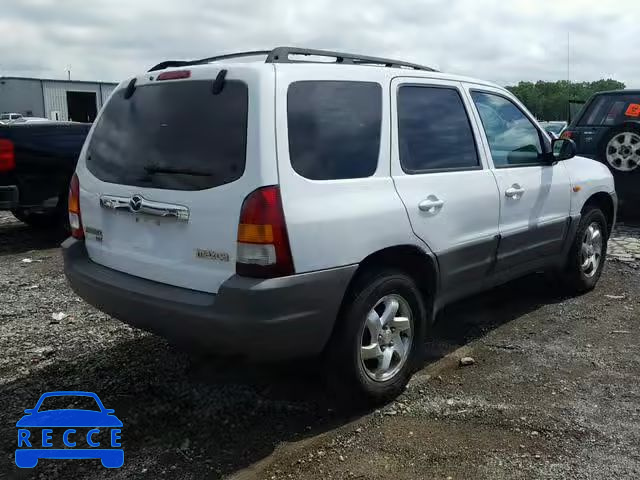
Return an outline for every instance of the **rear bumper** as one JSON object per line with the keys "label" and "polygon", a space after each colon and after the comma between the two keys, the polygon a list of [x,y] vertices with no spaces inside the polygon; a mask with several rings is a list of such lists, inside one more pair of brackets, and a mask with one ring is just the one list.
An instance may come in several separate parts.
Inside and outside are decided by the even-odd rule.
{"label": "rear bumper", "polygon": [[8,210],[13,209],[18,207],[19,203],[19,191],[17,186],[13,185],[6,186],[0,186],[0,210]]}
{"label": "rear bumper", "polygon": [[156,333],[168,339],[203,347],[215,354],[238,355],[260,360],[279,360],[287,358],[315,355],[321,352],[330,336],[347,286],[355,271],[356,265],[274,279],[254,279],[235,275],[222,284],[217,295],[171,286],[133,276],[100,265],[90,260],[83,242],[70,238],[62,244],[65,273],[73,290],[90,304],[130,325]]}

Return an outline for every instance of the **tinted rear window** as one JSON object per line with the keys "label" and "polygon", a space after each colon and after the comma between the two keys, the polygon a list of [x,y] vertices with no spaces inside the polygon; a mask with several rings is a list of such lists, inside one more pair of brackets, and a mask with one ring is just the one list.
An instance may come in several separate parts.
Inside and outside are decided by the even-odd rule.
{"label": "tinted rear window", "polygon": [[290,158],[293,169],[299,174],[309,179],[320,180],[358,178],[371,176],[376,171],[380,145],[382,99],[382,88],[378,83],[342,81],[300,81],[290,85],[288,93],[288,122]]}
{"label": "tinted rear window", "polygon": [[431,170],[472,168],[480,167],[474,138],[467,113],[459,93],[456,89],[420,86],[401,86],[398,95],[398,122],[401,166],[406,173],[421,173]]}
{"label": "tinted rear window", "polygon": [[599,125],[603,120],[607,108],[610,104],[610,100],[604,96],[595,96],[588,104],[585,111],[582,115],[579,124],[582,125]]}
{"label": "tinted rear window", "polygon": [[138,87],[131,98],[124,99],[124,89],[117,91],[106,106],[92,134],[87,154],[87,168],[99,179],[106,182],[153,188],[180,190],[202,190],[232,182],[241,177],[245,167],[247,135],[248,90],[242,81],[226,81],[222,93],[215,95],[211,93],[212,81],[189,81],[162,83]]}
{"label": "tinted rear window", "polygon": [[609,126],[618,124],[628,120],[637,120],[640,115],[640,95],[625,95],[617,94],[615,95],[599,95],[593,98],[586,108],[585,113],[580,117],[579,125],[584,126],[598,126],[602,125]]}

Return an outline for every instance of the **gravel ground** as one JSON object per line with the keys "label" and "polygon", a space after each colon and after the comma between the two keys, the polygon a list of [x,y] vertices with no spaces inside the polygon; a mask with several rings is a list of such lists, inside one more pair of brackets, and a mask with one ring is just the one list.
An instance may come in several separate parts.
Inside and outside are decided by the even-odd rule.
{"label": "gravel ground", "polygon": [[[312,364],[300,361],[295,365],[247,366],[179,353],[155,336],[129,328],[83,303],[66,285],[57,246],[60,239],[34,231],[0,213],[0,426],[0,478],[165,478],[194,479],[233,476],[237,478],[466,478],[514,479],[519,478],[640,478],[640,328],[640,267],[635,259],[609,262],[597,290],[579,298],[559,298],[540,276],[532,276],[448,308],[438,325],[430,349],[433,356],[399,400],[378,411],[336,411]],[[25,408],[31,408],[43,392],[63,389],[95,391],[123,422],[124,467],[115,471],[103,469],[97,461],[42,461],[32,472],[15,469],[16,423]],[[626,247],[640,237],[640,230],[625,225],[618,245],[628,257]],[[474,365],[458,368],[457,359],[463,355],[474,357]]]}

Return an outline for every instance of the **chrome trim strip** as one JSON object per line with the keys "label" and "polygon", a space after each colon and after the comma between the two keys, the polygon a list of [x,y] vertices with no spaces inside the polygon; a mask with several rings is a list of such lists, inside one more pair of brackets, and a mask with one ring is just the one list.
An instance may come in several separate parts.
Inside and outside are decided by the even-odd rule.
{"label": "chrome trim strip", "polygon": [[100,204],[102,208],[117,210],[125,210],[131,213],[165,217],[172,217],[182,221],[188,221],[190,216],[189,209],[184,206],[147,200],[140,195],[135,194],[131,198],[109,195],[102,195],[100,198]]}

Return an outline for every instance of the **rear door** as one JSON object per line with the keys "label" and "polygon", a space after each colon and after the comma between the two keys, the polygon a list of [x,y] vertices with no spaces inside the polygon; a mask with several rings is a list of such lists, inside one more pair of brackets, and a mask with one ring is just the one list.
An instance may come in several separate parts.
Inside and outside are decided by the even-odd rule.
{"label": "rear door", "polygon": [[131,96],[127,99],[126,88],[117,89],[101,113],[84,149],[78,171],[81,195],[80,203],[88,253],[95,262],[120,271],[163,283],[208,292],[216,292],[221,283],[235,273],[236,242],[239,216],[243,201],[247,194],[260,186],[277,183],[277,176],[273,135],[258,136],[261,120],[268,122],[273,113],[273,70],[236,66],[228,69],[222,92],[215,94],[212,87],[219,70],[212,67],[193,68],[184,79],[159,80],[153,76],[139,77]]}
{"label": "rear door", "polygon": [[497,247],[499,212],[498,191],[494,177],[488,168],[478,143],[479,133],[477,125],[471,121],[469,114],[470,107],[464,96],[461,83],[427,79],[395,78],[391,86],[392,112],[393,116],[392,173],[397,190],[407,210],[413,230],[436,254],[440,267],[443,292],[450,298],[479,288],[491,271]]}

